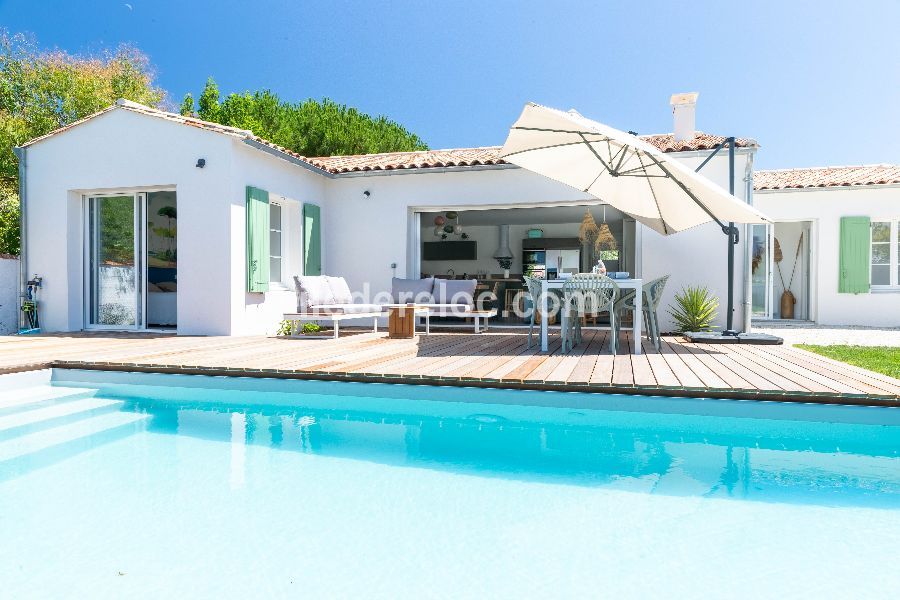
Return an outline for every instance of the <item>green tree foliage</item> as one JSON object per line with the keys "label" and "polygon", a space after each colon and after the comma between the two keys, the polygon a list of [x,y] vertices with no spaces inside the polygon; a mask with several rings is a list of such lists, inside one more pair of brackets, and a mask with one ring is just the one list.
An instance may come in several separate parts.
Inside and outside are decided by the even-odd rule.
{"label": "green tree foliage", "polygon": [[[428,148],[422,139],[395,122],[383,116],[374,117],[328,99],[317,101],[311,99],[296,103],[285,102],[269,90],[231,94],[221,101],[218,87],[213,79],[209,78],[198,102],[199,118],[251,131],[258,136],[305,156],[321,156],[423,150]],[[193,99],[188,94],[182,104],[182,115],[189,105],[193,108]]]}
{"label": "green tree foliage", "polygon": [[199,117],[204,120],[214,122],[219,122],[220,114],[219,108],[220,102],[220,95],[218,87],[214,80],[210,77],[207,81],[198,101],[199,108],[198,113]]}
{"label": "green tree foliage", "polygon": [[188,93],[184,97],[179,111],[181,115],[186,116],[192,116],[194,113],[194,101],[192,93]]}
{"label": "green tree foliage", "polygon": [[20,239],[19,226],[20,208],[17,194],[14,192],[7,192],[6,194],[0,193],[0,254],[9,254],[18,255],[20,246]]}
{"label": "green tree foliage", "polygon": [[18,214],[18,161],[13,152],[14,147],[107,107],[121,97],[152,106],[159,106],[164,101],[164,92],[153,84],[153,72],[147,58],[134,48],[124,46],[98,57],[72,55],[59,51],[40,51],[32,39],[23,35],[14,35],[0,29],[0,207],[0,253],[18,253],[18,226],[14,234],[3,228],[14,210],[9,207],[10,203],[17,204],[14,212]]}

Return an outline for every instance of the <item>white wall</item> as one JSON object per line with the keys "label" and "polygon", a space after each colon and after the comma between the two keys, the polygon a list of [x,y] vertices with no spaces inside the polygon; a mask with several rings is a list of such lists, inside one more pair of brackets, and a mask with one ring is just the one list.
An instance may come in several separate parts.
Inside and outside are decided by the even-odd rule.
{"label": "white wall", "polygon": [[19,260],[0,254],[0,336],[14,333],[18,330],[19,282]]}
{"label": "white wall", "polygon": [[[230,137],[121,110],[114,110],[63,133],[38,143],[26,149],[28,229],[27,233],[28,273],[43,276],[43,325],[48,332],[83,329],[83,239],[82,194],[162,187],[176,190],[178,206],[178,332],[188,334],[230,334],[231,318],[229,303],[221,301],[230,295],[232,273],[228,261],[214,258],[230,253],[231,231],[228,202],[233,164]],[[208,162],[203,170],[194,166],[201,156]]]}
{"label": "white wall", "polygon": [[[327,188],[327,219],[323,217],[325,250],[328,257],[327,274],[345,276],[352,290],[361,291],[367,282],[373,291],[389,292],[392,274],[391,263],[397,263],[397,277],[418,276],[418,273],[407,274],[408,218],[413,211],[431,212],[510,204],[539,206],[596,199],[536,174],[520,169],[493,169],[338,178],[329,181]],[[368,190],[370,195],[367,199],[362,193]]]}
{"label": "white wall", "polygon": [[[302,204],[309,203],[321,206],[322,234],[330,217],[325,203],[327,178],[297,165],[250,147],[236,140],[234,144],[234,163],[230,202],[232,243],[231,248],[231,280],[236,283],[231,288],[231,331],[232,335],[268,333],[273,334],[284,313],[297,311],[297,301],[292,276],[302,274]],[[245,191],[247,184],[268,191],[272,200],[284,199],[286,208],[287,262],[283,279],[284,288],[270,284],[270,291],[263,293],[247,293],[245,284],[246,220]],[[323,251],[323,268],[327,268],[327,253]]]}
{"label": "white wall", "polygon": [[[301,261],[301,202],[323,203],[326,178],[244,144],[238,139],[123,110],[115,110],[27,148],[28,270],[44,277],[44,327],[51,332],[83,329],[83,229],[82,196],[96,193],[159,188],[175,189],[177,196],[178,303],[176,308],[179,334],[246,334],[273,332],[282,313],[296,308],[295,293],[289,286],[263,294],[246,294],[245,256],[246,240],[245,186],[254,185],[288,200],[290,275],[299,273]],[[197,158],[206,158],[205,169],[196,168]]]}
{"label": "white wall", "polygon": [[[178,332],[185,334],[244,334],[272,332],[282,312],[295,308],[295,293],[289,286],[262,294],[247,294],[245,279],[245,186],[253,185],[292,202],[291,218],[299,224],[301,203],[317,203],[321,208],[324,273],[345,276],[353,291],[387,292],[395,263],[397,276],[407,276],[407,257],[410,250],[410,216],[415,212],[500,206],[549,206],[597,201],[593,197],[523,169],[468,169],[330,178],[248,146],[238,139],[119,109],[27,148],[28,272],[44,276],[44,326],[49,331],[80,330],[83,326],[83,194],[154,188],[176,189],[178,206]],[[635,272],[647,279],[666,273],[672,274],[663,305],[684,285],[708,285],[725,303],[725,236],[712,224],[665,238],[638,225],[636,232]],[[727,189],[727,157],[723,152],[708,164],[703,173]],[[736,248],[735,306],[742,300],[743,247]],[[299,225],[290,232],[291,253],[301,253]],[[690,164],[699,164],[706,153],[678,156]],[[745,153],[739,153],[735,178],[743,178]],[[480,250],[489,256],[495,249],[493,240]],[[206,158],[206,168],[196,168],[197,158]],[[484,269],[499,273],[494,263]],[[669,326],[662,310],[663,330]],[[291,269],[299,274],[299,259]],[[741,323],[739,309],[734,322]]]}
{"label": "white wall", "polygon": [[[406,276],[408,217],[414,211],[464,210],[471,207],[514,204],[528,206],[595,201],[593,197],[523,169],[497,169],[480,171],[438,172],[331,179],[327,187],[329,219],[326,247],[330,257],[329,274],[345,276],[352,289],[359,290],[368,282],[374,291],[390,290],[391,263],[396,263],[398,276]],[[689,285],[705,285],[720,298],[722,307],[717,324],[724,326],[727,283],[726,237],[717,225],[706,225],[671,236],[663,236],[638,224],[636,232],[640,269],[633,269],[647,280],[666,274],[671,275],[662,306],[670,305],[677,290]],[[735,247],[734,325],[741,328],[745,254],[743,242]],[[703,168],[702,174],[728,189],[728,154],[722,152]],[[740,149],[736,157],[735,180],[736,195],[742,199],[745,194],[744,175],[748,152]],[[691,166],[698,166],[709,153],[692,153],[678,157]],[[664,307],[660,312],[662,330],[672,329],[671,321]],[[362,193],[367,190],[371,193],[367,199]],[[500,270],[485,266],[492,273]]]}
{"label": "white wall", "polygon": [[[867,187],[761,191],[755,192],[755,206],[775,220],[808,220],[813,222],[813,238],[811,250],[811,277],[813,313],[812,317],[817,323],[830,325],[900,326],[900,292],[876,292],[864,294],[838,294],[840,218],[844,216],[868,216],[874,218],[900,218],[900,186],[867,186]],[[782,246],[783,253],[792,253],[794,249]]]}
{"label": "white wall", "polygon": [[[727,237],[717,224],[711,223],[669,236],[664,236],[638,224],[640,240],[639,249],[641,269],[640,275],[646,281],[665,275],[670,275],[659,310],[660,328],[662,332],[674,330],[674,324],[666,308],[672,304],[676,293],[688,286],[705,286],[719,299],[720,307],[716,324],[719,328],[725,328],[727,309]],[[739,225],[741,240],[735,248],[734,311],[733,326],[738,330],[742,329],[745,267],[744,245],[747,237],[744,233],[744,227]],[[727,152],[723,150],[705,166],[699,173],[728,191],[728,165]],[[735,196],[746,201],[746,187],[743,180],[748,157],[747,150],[738,149],[735,161]],[[694,169],[700,165],[708,153],[683,153],[674,156]]]}

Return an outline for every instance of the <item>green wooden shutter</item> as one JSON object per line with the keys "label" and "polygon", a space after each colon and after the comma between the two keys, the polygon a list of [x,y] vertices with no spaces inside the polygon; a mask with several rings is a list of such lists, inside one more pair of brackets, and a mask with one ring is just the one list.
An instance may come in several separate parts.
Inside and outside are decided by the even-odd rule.
{"label": "green wooden shutter", "polygon": [[247,275],[247,292],[266,292],[269,288],[270,259],[269,214],[269,195],[267,191],[249,186],[246,187],[247,228],[246,253]]}
{"label": "green wooden shutter", "polygon": [[869,217],[842,217],[840,224],[839,293],[868,293],[870,289],[870,246],[871,226]]}
{"label": "green wooden shutter", "polygon": [[304,224],[304,275],[310,275],[317,276],[322,274],[320,218],[320,207],[312,204],[303,204]]}

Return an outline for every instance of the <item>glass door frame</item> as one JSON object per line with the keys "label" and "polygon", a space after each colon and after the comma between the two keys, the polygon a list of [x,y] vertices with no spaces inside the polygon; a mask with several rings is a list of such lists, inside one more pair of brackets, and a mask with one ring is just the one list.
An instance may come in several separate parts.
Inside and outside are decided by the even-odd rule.
{"label": "glass door frame", "polygon": [[747,280],[751,290],[751,319],[769,320],[773,318],[773,295],[774,281],[773,277],[774,263],[774,223],[767,223],[763,224],[752,225],[748,228],[751,232],[747,243],[751,243],[751,256],[752,250],[753,237],[752,228],[761,226],[765,227],[766,233],[766,271],[764,295],[765,308],[763,313],[757,313],[753,312],[752,299],[753,277],[751,266],[749,263],[747,266],[749,276]]}
{"label": "glass door frame", "polygon": [[[83,292],[83,329],[101,331],[147,331],[146,321],[147,307],[147,226],[146,222],[147,200],[147,192],[156,190],[123,190],[111,192],[101,192],[82,195],[83,226]],[[132,326],[92,324],[93,302],[94,298],[93,257],[95,253],[95,239],[92,235],[93,217],[91,209],[91,200],[118,197],[133,196],[133,225],[135,276],[135,322]]]}

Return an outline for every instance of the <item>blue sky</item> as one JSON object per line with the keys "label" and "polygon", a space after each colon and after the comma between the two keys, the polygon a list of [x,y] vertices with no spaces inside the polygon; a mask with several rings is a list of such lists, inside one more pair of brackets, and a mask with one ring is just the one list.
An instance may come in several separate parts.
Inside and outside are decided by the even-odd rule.
{"label": "blue sky", "polygon": [[900,161],[900,1],[808,2],[546,2],[521,1],[375,2],[240,0],[127,0],[0,0],[0,27],[35,33],[40,46],[90,54],[129,41],[148,54],[157,69],[158,81],[176,104],[187,91],[199,92],[207,76],[214,75],[223,92],[269,88],[288,100],[329,97],[371,113],[384,113],[422,136],[432,148],[501,144],[526,100],[572,109],[616,127],[646,133],[671,132],[670,95],[675,92],[699,91],[697,128],[711,133],[755,137],[762,145],[757,165],[766,168]]}

